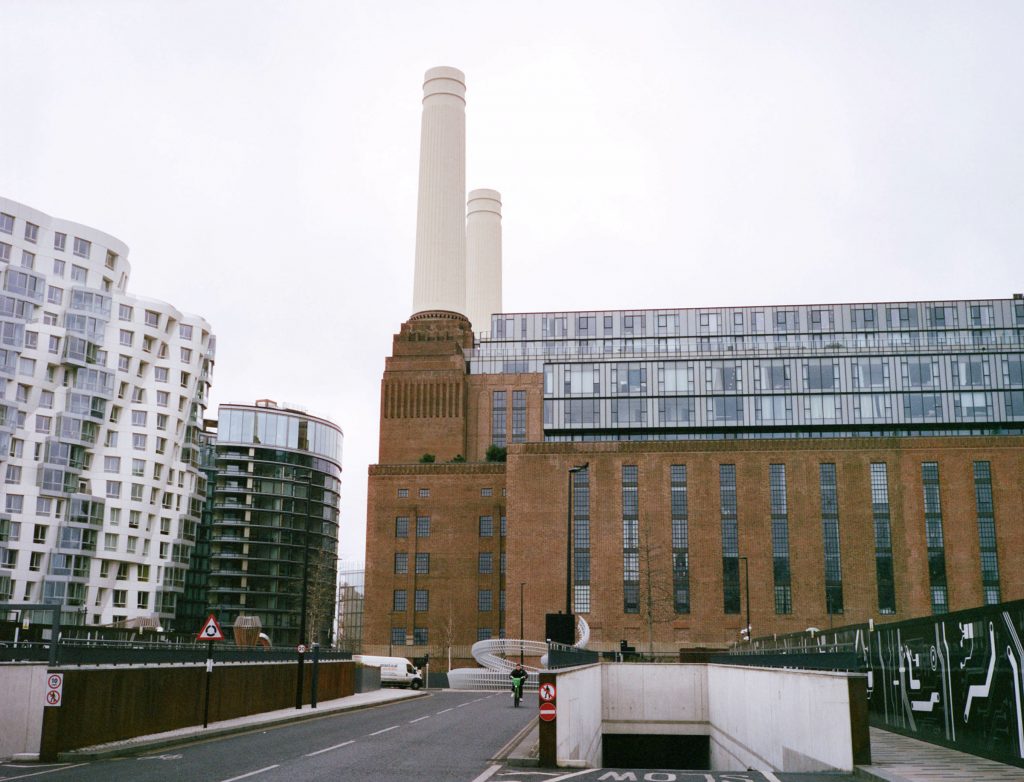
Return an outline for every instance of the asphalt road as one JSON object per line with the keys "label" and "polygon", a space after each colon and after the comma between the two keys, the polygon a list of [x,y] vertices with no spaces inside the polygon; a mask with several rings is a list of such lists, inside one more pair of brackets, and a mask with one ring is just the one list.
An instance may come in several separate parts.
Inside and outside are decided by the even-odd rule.
{"label": "asphalt road", "polygon": [[287,725],[201,742],[131,758],[62,765],[0,764],[0,780],[30,779],[34,782],[160,782],[166,779],[193,782],[303,782],[354,780],[369,782],[472,782],[493,769],[492,757],[536,715],[536,709],[524,706],[514,710],[509,693],[459,692],[440,691],[424,697]]}

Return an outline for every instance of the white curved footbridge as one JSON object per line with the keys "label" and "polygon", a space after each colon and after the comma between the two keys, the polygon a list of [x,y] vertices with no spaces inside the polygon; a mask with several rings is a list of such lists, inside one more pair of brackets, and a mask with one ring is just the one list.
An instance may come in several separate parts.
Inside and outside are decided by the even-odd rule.
{"label": "white curved footbridge", "polygon": [[[508,676],[521,656],[541,660],[542,666],[523,665],[529,674],[525,688],[534,690],[537,686],[537,672],[543,669],[549,647],[545,641],[499,638],[479,641],[472,646],[471,653],[481,668],[461,668],[450,671],[448,675],[449,686],[454,689],[506,689],[510,686]],[[575,648],[586,648],[590,638],[590,629],[583,616],[577,616]]]}

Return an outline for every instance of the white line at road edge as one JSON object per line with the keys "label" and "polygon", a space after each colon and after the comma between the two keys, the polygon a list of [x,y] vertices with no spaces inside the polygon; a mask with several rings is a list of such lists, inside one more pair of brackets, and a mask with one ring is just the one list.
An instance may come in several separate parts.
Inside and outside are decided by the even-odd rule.
{"label": "white line at road edge", "polygon": [[503,767],[500,765],[492,765],[486,770],[471,782],[485,782],[493,776],[496,772]]}
{"label": "white line at road edge", "polygon": [[279,767],[279,763],[268,767],[267,767],[222,781],[223,782],[233,782],[254,776]]}
{"label": "white line at road edge", "polygon": [[429,718],[433,715],[426,715],[419,718],[413,720],[408,724],[412,724]]}
{"label": "white line at road edge", "polygon": [[396,725],[373,733],[369,734],[369,736],[374,736],[382,734],[401,727]]}
{"label": "white line at road edge", "polygon": [[354,740],[352,740],[339,744],[306,754],[305,757],[310,757],[349,745],[355,743]]}
{"label": "white line at road edge", "polygon": [[[72,765],[65,765],[41,771],[34,771],[30,773],[9,777],[5,776],[1,779],[8,780],[13,780],[20,779],[53,773],[86,765],[89,765],[86,763],[79,763]],[[8,766],[11,767],[17,768],[17,766]]]}

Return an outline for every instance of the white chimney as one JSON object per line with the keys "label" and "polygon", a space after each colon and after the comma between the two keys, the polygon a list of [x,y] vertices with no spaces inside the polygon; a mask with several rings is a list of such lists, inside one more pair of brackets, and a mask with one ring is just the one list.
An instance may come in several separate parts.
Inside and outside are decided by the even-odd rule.
{"label": "white chimney", "polygon": [[464,74],[455,68],[435,67],[425,73],[422,117],[415,264],[413,313],[440,310],[466,314],[465,117],[465,91]]}
{"label": "white chimney", "polygon": [[466,296],[466,313],[470,320],[474,332],[490,331],[491,315],[502,311],[502,241],[500,193],[494,190],[480,189],[469,192],[467,206],[466,239],[467,247]]}

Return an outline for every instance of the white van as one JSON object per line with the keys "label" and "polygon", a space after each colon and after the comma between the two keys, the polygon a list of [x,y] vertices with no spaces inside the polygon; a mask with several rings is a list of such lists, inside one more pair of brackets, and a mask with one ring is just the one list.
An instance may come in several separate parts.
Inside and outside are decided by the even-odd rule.
{"label": "white van", "polygon": [[358,663],[379,667],[381,672],[381,684],[387,686],[410,687],[415,690],[423,686],[423,679],[418,669],[406,658],[396,657],[365,655],[354,655],[353,660]]}

